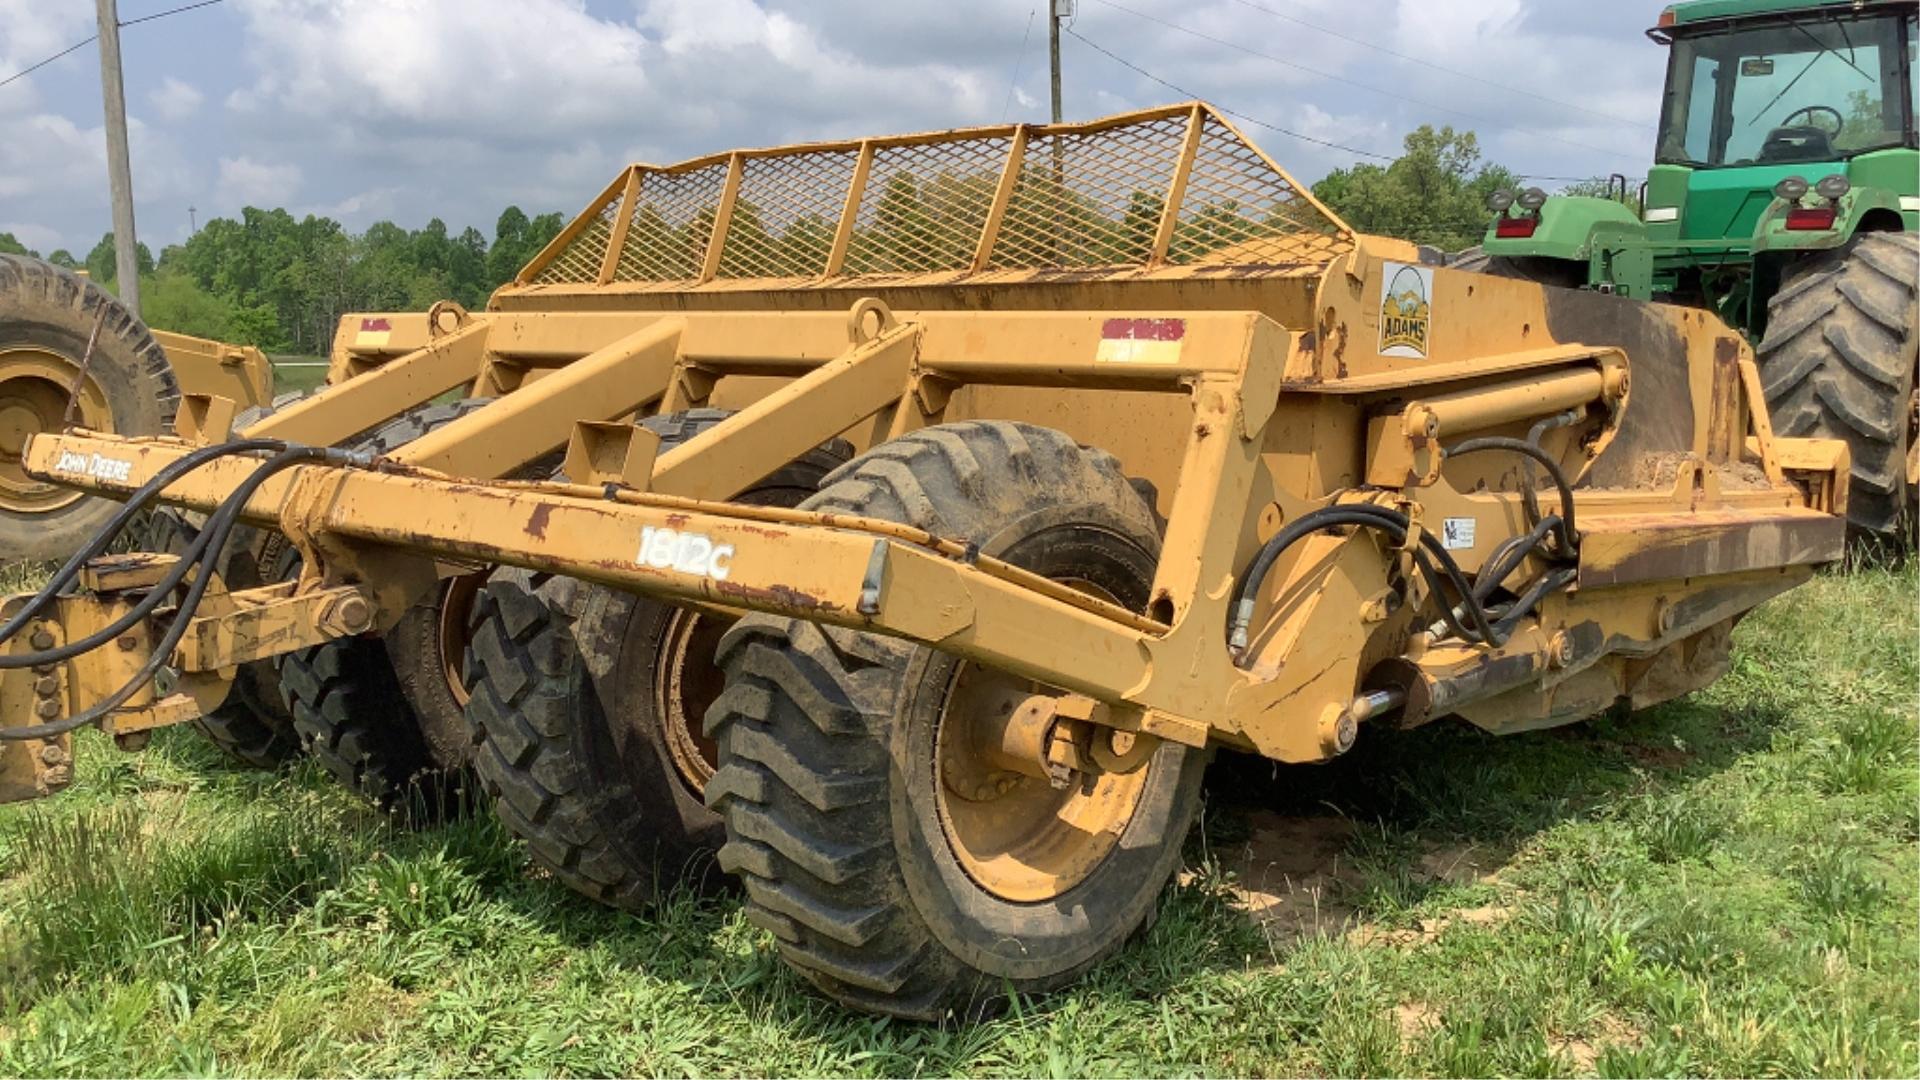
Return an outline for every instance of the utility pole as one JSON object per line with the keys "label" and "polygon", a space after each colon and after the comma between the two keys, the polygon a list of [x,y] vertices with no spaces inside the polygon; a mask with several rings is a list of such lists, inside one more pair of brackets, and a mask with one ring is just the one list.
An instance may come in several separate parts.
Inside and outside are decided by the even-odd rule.
{"label": "utility pole", "polygon": [[138,243],[136,235],[119,34],[116,0],[96,0],[99,44],[117,263],[118,292],[121,300],[137,318],[140,313],[138,270]]}
{"label": "utility pole", "polygon": [[1058,124],[1063,121],[1061,50],[1061,23],[1063,19],[1073,17],[1073,0],[1049,0],[1050,8],[1049,33],[1051,76],[1051,123]]}

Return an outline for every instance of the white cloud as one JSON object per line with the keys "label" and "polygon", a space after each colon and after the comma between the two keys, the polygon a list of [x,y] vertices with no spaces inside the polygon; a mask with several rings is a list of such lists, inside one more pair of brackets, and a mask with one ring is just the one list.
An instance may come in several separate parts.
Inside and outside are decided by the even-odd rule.
{"label": "white cloud", "polygon": [[60,246],[61,238],[59,233],[50,228],[30,222],[10,222],[0,221],[0,233],[9,233],[30,249],[39,251],[44,256]]}
{"label": "white cloud", "polygon": [[148,100],[165,120],[175,122],[185,120],[196,112],[206,96],[192,85],[169,76],[164,78],[161,85],[149,93]]}
{"label": "white cloud", "polygon": [[218,179],[215,189],[215,204],[222,212],[234,213],[244,206],[279,207],[288,204],[302,181],[302,171],[297,165],[263,163],[246,156],[220,159]]}

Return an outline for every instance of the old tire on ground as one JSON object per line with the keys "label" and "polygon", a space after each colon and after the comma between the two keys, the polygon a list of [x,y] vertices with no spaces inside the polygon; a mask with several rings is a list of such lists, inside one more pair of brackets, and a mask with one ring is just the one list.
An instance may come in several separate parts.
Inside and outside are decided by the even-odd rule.
{"label": "old tire on ground", "polygon": [[[290,653],[278,660],[278,688],[304,749],[340,781],[385,809],[431,819],[459,809],[470,763],[470,746],[460,708],[466,694],[459,681],[459,657],[465,653],[469,608],[482,567],[475,574],[443,580],[380,638],[350,637]],[[480,398],[417,407],[350,445],[384,455],[489,403],[490,399]]]}
{"label": "old tire on ground", "polygon": [[[228,696],[218,707],[194,720],[192,725],[232,759],[257,768],[276,768],[297,755],[300,741],[278,687],[278,665],[272,660],[260,660],[240,665]],[[239,590],[291,579],[298,574],[300,562],[296,549],[278,532],[243,525],[237,526],[220,561],[221,580],[229,590]],[[177,553],[193,540],[204,516],[163,507],[151,516],[142,550]],[[268,406],[251,406],[235,414],[234,429],[238,431],[307,396],[303,390],[276,395]]]}
{"label": "old tire on ground", "polygon": [[[792,619],[753,615],[742,619],[721,646],[727,688],[707,716],[722,762],[707,799],[725,818],[728,840],[719,862],[746,882],[751,919],[775,934],[784,957],[827,994],[856,1008],[916,1019],[979,1015],[1015,992],[1041,992],[1065,983],[1112,952],[1146,921],[1174,868],[1197,802],[1205,755],[1167,743],[1139,773],[1085,779],[1057,793],[1043,780],[1003,773],[962,794],[954,778],[980,775],[966,732],[994,693],[1034,686],[910,642]],[[931,428],[882,445],[840,470],[804,508],[900,521],[944,536],[979,544],[981,551],[1144,611],[1160,544],[1153,516],[1112,457],[1049,429],[1008,422],[967,422]]]}
{"label": "old tire on ground", "polygon": [[[23,256],[0,254],[0,552],[8,559],[51,559],[67,556],[93,536],[117,509],[119,504],[34,480],[23,472],[21,458],[28,435],[64,428],[70,393],[86,357],[86,372],[73,413],[73,423],[89,429],[139,435],[160,434],[171,421],[180,394],[169,359],[147,330],[119,301],[100,287],[56,266]],[[90,358],[86,348],[97,324],[99,329]]]}
{"label": "old tire on ground", "polygon": [[1920,268],[1920,236],[1909,233],[1864,233],[1839,249],[1809,257],[1789,270],[1770,303],[1766,333],[1756,352],[1774,431],[1782,435],[1827,437],[1845,441],[1851,449],[1852,477],[1848,516],[1855,533],[1910,544],[1915,531],[1916,499],[1912,473],[1916,412],[1916,348],[1920,343],[1920,309],[1915,300]]}
{"label": "old tire on ground", "polygon": [[[712,854],[723,841],[720,821],[701,799],[716,762],[701,725],[707,707],[722,689],[713,653],[731,621],[564,577],[505,568],[495,573],[482,595],[466,674],[472,693],[465,712],[477,747],[475,768],[502,821],[558,880],[585,896],[624,909],[637,910],[654,899],[656,882],[712,883]],[[850,447],[837,439],[780,469],[732,501],[790,507],[813,494],[827,475],[850,457]],[[731,414],[704,408],[640,422],[660,435],[663,449],[683,443]]]}

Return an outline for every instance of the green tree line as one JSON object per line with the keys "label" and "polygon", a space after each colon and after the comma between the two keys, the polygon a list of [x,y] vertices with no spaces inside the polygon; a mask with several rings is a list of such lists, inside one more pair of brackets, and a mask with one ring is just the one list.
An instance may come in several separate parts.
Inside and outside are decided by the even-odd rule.
{"label": "green tree line", "polygon": [[[441,299],[453,299],[470,307],[482,307],[491,291],[508,280],[559,232],[565,220],[558,212],[530,217],[516,206],[500,213],[491,240],[473,226],[453,235],[438,217],[416,231],[382,220],[356,235],[332,218],[249,207],[239,217],[211,219],[184,244],[165,246],[157,260],[144,243],[137,253],[144,319],[155,327],[228,341],[255,344],[273,352],[317,354],[327,351],[340,315],[353,311],[420,310]],[[47,254],[48,262],[83,271],[111,290],[117,283],[117,251],[110,232],[80,260],[64,248]],[[0,252],[36,255],[10,234],[0,232]]]}
{"label": "green tree line", "polygon": [[[530,218],[516,206],[500,213],[491,240],[471,226],[454,235],[438,217],[415,231],[382,220],[356,235],[329,218],[248,207],[237,219],[212,219],[186,243],[164,248],[157,261],[143,245],[138,255],[145,317],[157,327],[300,354],[325,352],[341,314],[353,311],[418,310],[447,297],[476,308],[559,232],[565,221],[557,212]],[[1518,189],[1523,181],[1506,167],[1484,160],[1474,132],[1423,126],[1405,136],[1402,156],[1385,165],[1366,163],[1332,171],[1311,190],[1354,228],[1453,251],[1479,243],[1491,219],[1486,198],[1497,188]],[[919,177],[897,172],[884,183],[871,213],[853,235],[846,268],[853,273],[915,272],[964,266],[970,258],[998,178],[989,173]],[[995,263],[1094,266],[1138,262],[1147,256],[1163,203],[1160,192],[1136,191],[1121,215],[1069,190],[1060,190],[1043,163],[1023,180],[1007,217],[1025,250],[996,252]],[[811,276],[824,266],[837,223],[819,214],[773,224],[748,200],[734,210],[721,276]],[[1171,254],[1178,262],[1237,244],[1276,226],[1316,229],[1321,224],[1302,202],[1257,206],[1225,201],[1208,205],[1178,225]],[[628,249],[645,251],[634,271],[653,279],[689,278],[698,272],[713,219],[711,207],[676,227],[649,203],[635,211]],[[62,249],[47,257],[112,287],[117,265],[110,233],[80,261]],[[1605,195],[1605,180],[1571,186],[1566,193]],[[0,232],[0,252],[29,252],[11,236]]]}

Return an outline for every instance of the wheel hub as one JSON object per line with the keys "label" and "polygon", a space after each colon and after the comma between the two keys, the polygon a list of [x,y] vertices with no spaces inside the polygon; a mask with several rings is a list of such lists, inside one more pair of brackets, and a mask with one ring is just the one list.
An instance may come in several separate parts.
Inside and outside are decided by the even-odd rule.
{"label": "wheel hub", "polygon": [[[66,425],[69,394],[79,368],[60,354],[37,348],[28,347],[0,350],[0,508],[25,513],[50,513],[85,497],[81,493],[37,480],[26,474],[23,458],[28,440],[33,434],[62,430]],[[104,394],[90,375],[82,383],[73,411],[75,424],[93,430],[112,431],[112,416]]]}
{"label": "wheel hub", "polygon": [[1020,710],[1044,689],[1030,681],[962,661],[951,676],[935,734],[938,811],[951,849],[966,873],[984,890],[1014,903],[1051,901],[1087,878],[1114,849],[1139,804],[1151,765],[1123,774],[1107,772],[1076,773],[1063,788],[1054,786],[1042,771],[1020,766],[1007,750],[1039,741],[1044,748],[1047,735],[1026,730]]}

